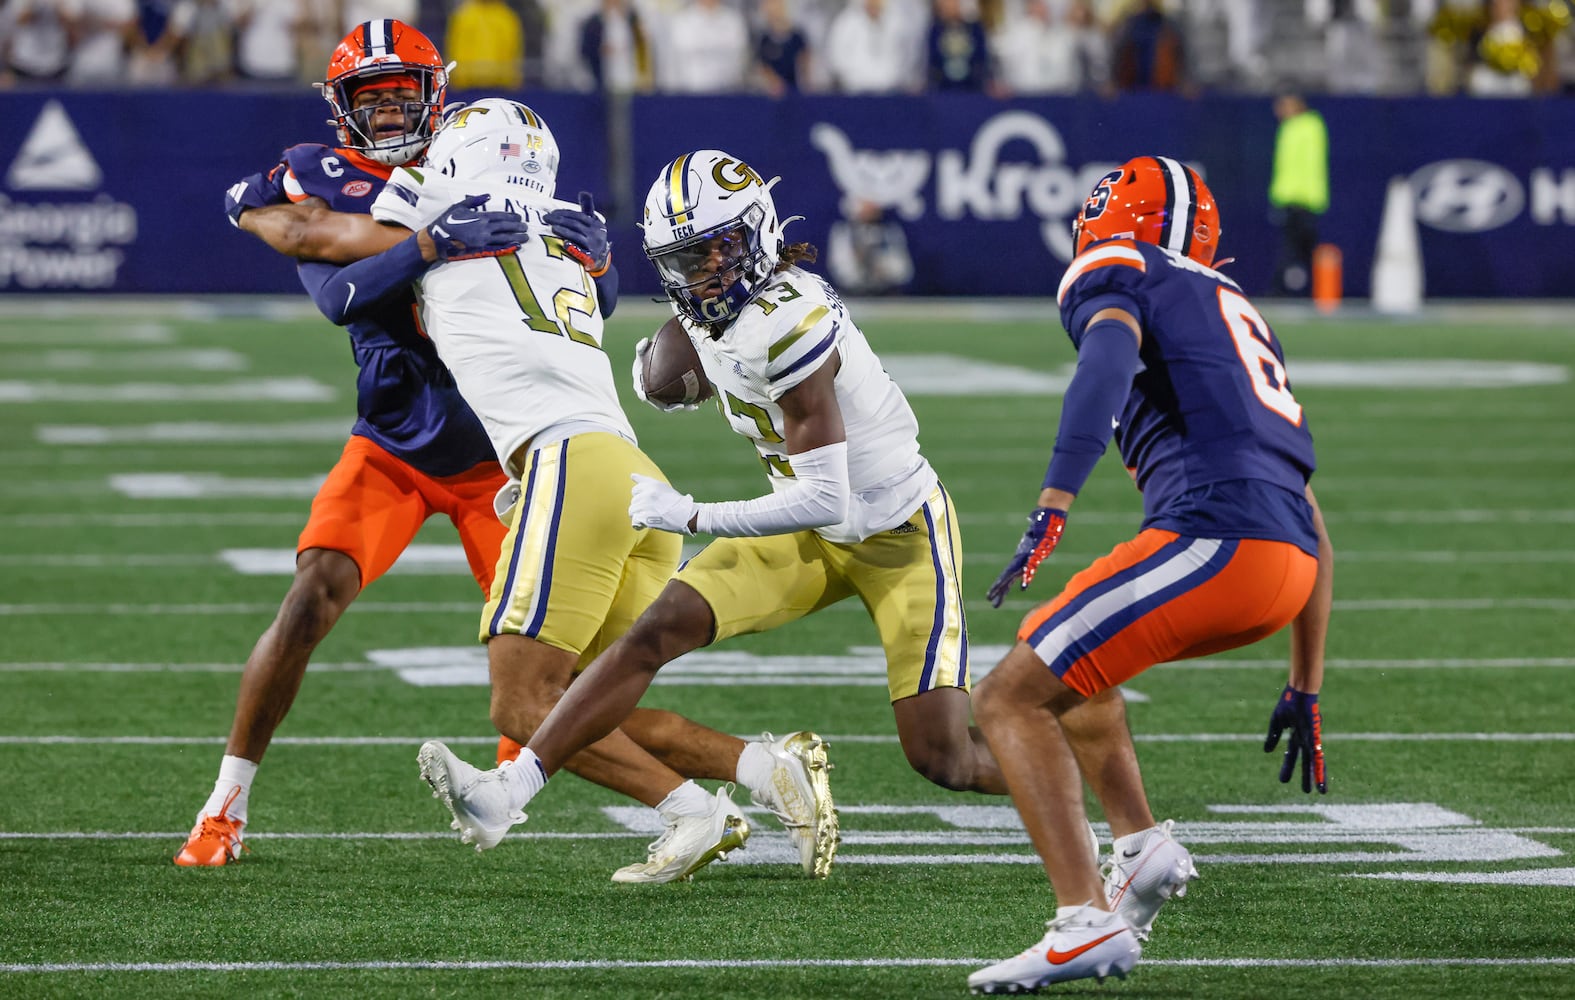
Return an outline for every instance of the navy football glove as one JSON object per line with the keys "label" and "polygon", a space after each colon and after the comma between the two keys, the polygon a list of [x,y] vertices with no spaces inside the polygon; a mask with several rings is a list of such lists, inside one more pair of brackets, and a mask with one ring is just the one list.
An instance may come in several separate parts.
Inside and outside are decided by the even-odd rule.
{"label": "navy football glove", "polygon": [[511,212],[493,212],[480,210],[489,198],[485,195],[471,195],[447,209],[427,230],[436,248],[439,262],[490,256],[499,256],[512,252],[529,237],[528,226],[521,217]]}
{"label": "navy football glove", "polygon": [[225,193],[225,212],[231,224],[239,229],[240,217],[244,211],[251,208],[261,208],[277,202],[276,190],[270,180],[267,172],[260,172],[248,176],[230,186]]}
{"label": "navy football glove", "polygon": [[565,251],[578,262],[594,277],[605,273],[610,263],[610,247],[605,220],[595,211],[594,200],[591,194],[582,191],[579,196],[580,210],[557,209],[545,214],[543,218],[552,228],[554,233],[565,241]]}
{"label": "navy football glove", "polygon": [[1281,783],[1289,783],[1299,757],[1301,762],[1302,790],[1310,794],[1315,784],[1320,795],[1327,793],[1327,779],[1321,732],[1321,715],[1318,705],[1318,695],[1301,692],[1287,684],[1272,714],[1264,747],[1266,753],[1275,751],[1283,731],[1287,732],[1288,740],[1279,775]]}
{"label": "navy football glove", "polygon": [[1054,550],[1065,528],[1067,512],[1059,509],[1039,507],[1029,517],[1029,527],[1023,536],[1011,560],[987,593],[987,597],[993,606],[999,608],[1006,593],[1012,582],[1021,577],[1020,589],[1026,590],[1036,573],[1039,566]]}

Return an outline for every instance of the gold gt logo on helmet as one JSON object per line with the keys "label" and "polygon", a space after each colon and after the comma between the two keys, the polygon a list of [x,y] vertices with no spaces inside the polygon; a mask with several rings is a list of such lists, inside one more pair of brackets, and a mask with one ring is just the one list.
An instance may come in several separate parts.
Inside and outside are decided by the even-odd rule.
{"label": "gold gt logo on helmet", "polygon": [[[758,174],[745,163],[724,157],[713,166],[712,176],[719,186],[730,192],[736,192],[742,190],[751,184],[760,185],[764,183]],[[736,176],[731,177],[727,176],[728,168],[736,164],[736,169],[731,172]]]}

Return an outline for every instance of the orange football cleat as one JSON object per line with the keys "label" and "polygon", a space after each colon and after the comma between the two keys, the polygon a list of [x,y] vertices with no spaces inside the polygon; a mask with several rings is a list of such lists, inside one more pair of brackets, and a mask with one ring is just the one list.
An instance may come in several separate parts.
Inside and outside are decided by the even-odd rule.
{"label": "orange football cleat", "polygon": [[201,816],[182,848],[173,859],[176,865],[186,867],[218,867],[238,859],[242,853],[248,853],[249,849],[242,840],[241,831],[246,822],[228,817],[228,810],[242,789],[237,785],[227,796],[218,814]]}

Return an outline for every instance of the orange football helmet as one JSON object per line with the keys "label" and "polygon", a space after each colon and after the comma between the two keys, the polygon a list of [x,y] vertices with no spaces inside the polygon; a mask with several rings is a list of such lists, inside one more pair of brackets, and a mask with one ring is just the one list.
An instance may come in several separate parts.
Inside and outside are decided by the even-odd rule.
{"label": "orange football helmet", "polygon": [[1169,157],[1135,157],[1100,179],[1072,224],[1076,254],[1094,242],[1114,238],[1132,238],[1179,252],[1206,266],[1211,266],[1217,251],[1221,228],[1218,209],[1211,192],[1196,171]]}
{"label": "orange football helmet", "polygon": [[[411,162],[423,152],[432,137],[442,109],[447,82],[447,68],[433,43],[416,28],[392,18],[363,22],[347,34],[331,56],[325,82],[317,85],[334,112],[329,122],[337,128],[340,143],[386,165],[396,166]],[[406,128],[402,135],[378,138],[371,121],[376,107],[354,109],[355,92],[378,84],[410,86],[421,94],[417,102],[405,102]]]}

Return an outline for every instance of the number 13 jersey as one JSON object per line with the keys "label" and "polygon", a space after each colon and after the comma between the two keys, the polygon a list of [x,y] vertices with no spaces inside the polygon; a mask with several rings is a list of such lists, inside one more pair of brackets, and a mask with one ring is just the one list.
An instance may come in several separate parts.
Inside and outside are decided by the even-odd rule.
{"label": "number 13 jersey", "polygon": [[841,360],[833,384],[846,435],[850,495],[849,512],[844,521],[814,530],[826,540],[849,545],[900,525],[926,501],[937,485],[937,476],[919,450],[917,420],[900,388],[889,376],[836,292],[819,276],[793,266],[777,274],[719,337],[681,316],[732,430],[754,443],[775,492],[790,485],[794,473],[788,458],[781,398],[835,356]]}
{"label": "number 13 jersey", "polygon": [[1090,246],[1070,263],[1057,291],[1062,322],[1077,345],[1091,318],[1104,308],[1123,308],[1138,318],[1143,330],[1139,369],[1117,421],[1114,439],[1144,498],[1145,525],[1195,537],[1246,537],[1290,541],[1316,556],[1317,542],[1304,492],[1315,465],[1313,444],[1302,408],[1292,393],[1281,347],[1269,326],[1231,279],[1178,253],[1144,242],[1113,238]]}
{"label": "number 13 jersey", "polygon": [[532,235],[515,253],[440,263],[428,271],[416,287],[423,325],[467,402],[480,418],[506,471],[518,477],[514,454],[528,440],[535,447],[582,432],[607,431],[635,443],[635,435],[620,406],[610,362],[602,346],[604,326],[594,283],[541,218],[546,211],[578,207],[493,179],[458,182],[426,169],[396,169],[371,209],[374,218],[416,230],[437,221],[446,208],[470,194],[488,194],[487,211],[514,211],[527,221]]}

